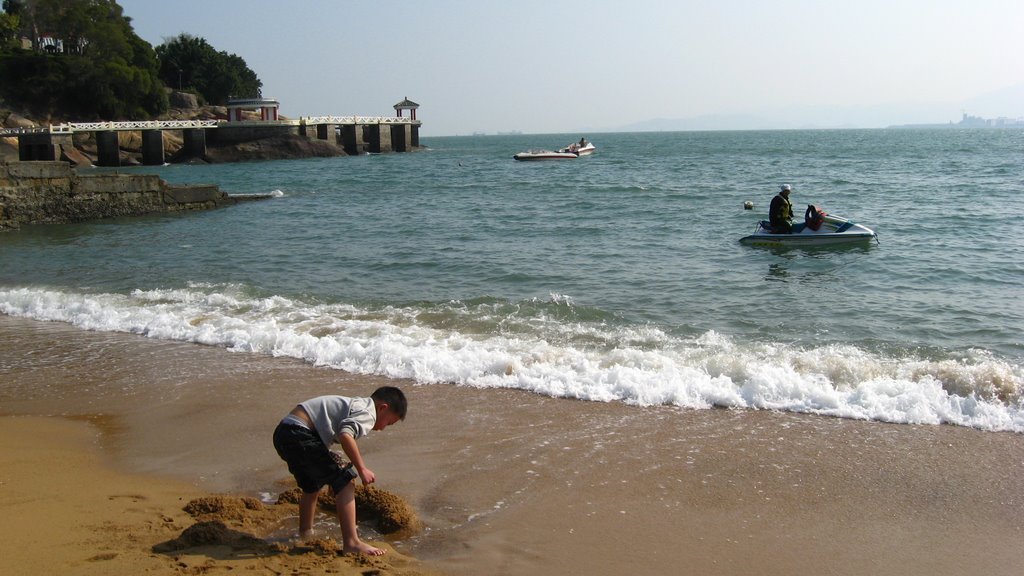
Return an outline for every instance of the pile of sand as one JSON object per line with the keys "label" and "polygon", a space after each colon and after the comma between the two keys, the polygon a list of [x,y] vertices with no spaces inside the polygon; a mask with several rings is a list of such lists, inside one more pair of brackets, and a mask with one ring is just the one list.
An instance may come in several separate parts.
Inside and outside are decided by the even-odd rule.
{"label": "pile of sand", "polygon": [[418,518],[413,510],[405,500],[393,494],[375,487],[361,485],[356,487],[355,493],[357,512],[357,518],[364,519],[374,524],[380,534],[408,534],[418,531],[421,527]]}
{"label": "pile of sand", "polygon": [[[342,555],[341,547],[331,539],[325,539],[287,545],[270,543],[256,535],[266,533],[278,525],[283,517],[297,515],[297,506],[302,490],[295,488],[281,494],[275,505],[265,505],[254,497],[208,496],[191,500],[183,509],[197,522],[183,531],[179,537],[153,546],[153,552],[170,553],[196,548],[215,546],[226,547],[238,553],[264,556],[284,553],[293,554]],[[409,534],[421,528],[418,519],[409,504],[399,496],[371,486],[356,486],[357,517],[360,524],[373,527],[381,534]],[[335,514],[334,497],[327,489],[318,496],[318,506],[326,513]]]}
{"label": "pile of sand", "polygon": [[[381,534],[397,534],[406,535],[417,531],[422,527],[413,509],[403,498],[373,486],[357,485],[355,491],[358,524],[372,527]],[[318,507],[325,513],[334,514],[336,510],[334,496],[330,491],[325,489],[318,497]],[[301,489],[295,488],[280,494],[277,504],[297,504],[302,494]]]}
{"label": "pile of sand", "polygon": [[250,534],[229,528],[221,521],[212,520],[198,522],[183,531],[178,538],[158,544],[152,548],[154,552],[165,553],[206,546],[226,546],[234,550],[246,550],[263,555],[282,551],[272,547],[269,543]]}

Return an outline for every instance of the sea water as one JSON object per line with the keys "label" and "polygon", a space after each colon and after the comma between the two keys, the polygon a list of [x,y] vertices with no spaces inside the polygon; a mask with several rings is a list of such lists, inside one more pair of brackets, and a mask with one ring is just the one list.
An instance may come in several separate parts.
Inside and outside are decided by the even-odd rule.
{"label": "sea water", "polygon": [[[467,387],[520,389],[543,395],[655,407],[770,409],[899,423],[954,424],[986,430],[1024,432],[1024,241],[1017,232],[1024,217],[1024,131],[950,129],[643,133],[421,137],[425,150],[414,153],[229,164],[122,168],[121,173],[155,173],[173,184],[212,183],[233,194],[270,194],[270,199],[207,212],[25,228],[0,235],[0,313],[80,327],[223,347],[240,353],[288,357],[352,372]],[[809,203],[875,229],[878,240],[853,246],[770,248],[742,245],[781,184],[790,184],[797,218]],[[573,160],[522,163],[511,159],[521,149],[561,147],[583,136],[597,144],[595,155]]]}

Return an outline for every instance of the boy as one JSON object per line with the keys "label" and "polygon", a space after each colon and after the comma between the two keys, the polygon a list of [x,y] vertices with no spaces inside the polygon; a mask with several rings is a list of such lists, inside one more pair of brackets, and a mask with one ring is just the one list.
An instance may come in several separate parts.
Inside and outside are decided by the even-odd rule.
{"label": "boy", "polygon": [[[368,545],[359,539],[356,527],[356,511],[353,480],[357,473],[364,485],[375,483],[375,475],[364,463],[356,442],[371,430],[382,430],[406,417],[407,403],[403,392],[396,387],[386,386],[377,389],[369,398],[352,398],[340,396],[320,396],[300,403],[277,426],[273,439],[275,448],[288,467],[303,492],[300,502],[299,528],[301,538],[306,539],[313,537],[313,522],[319,490],[327,483],[335,492],[335,504],[343,538],[343,552],[348,553],[362,553],[374,556],[385,554],[385,550]],[[335,442],[340,444],[351,464],[343,468],[335,461],[328,447]]]}

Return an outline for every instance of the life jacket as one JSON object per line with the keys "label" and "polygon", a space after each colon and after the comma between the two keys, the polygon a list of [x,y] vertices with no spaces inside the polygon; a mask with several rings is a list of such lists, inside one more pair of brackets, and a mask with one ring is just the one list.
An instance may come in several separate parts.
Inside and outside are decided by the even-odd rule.
{"label": "life jacket", "polygon": [[792,206],[791,201],[780,193],[773,198],[770,204],[769,215],[769,219],[774,226],[786,223],[790,223],[792,219]]}
{"label": "life jacket", "polygon": [[808,205],[808,206],[805,212],[805,225],[810,229],[815,231],[819,230],[827,214],[827,213],[813,205]]}

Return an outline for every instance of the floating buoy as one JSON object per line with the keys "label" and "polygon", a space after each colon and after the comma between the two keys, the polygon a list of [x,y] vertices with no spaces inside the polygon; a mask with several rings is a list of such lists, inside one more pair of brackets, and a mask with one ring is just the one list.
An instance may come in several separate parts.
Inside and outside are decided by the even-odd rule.
{"label": "floating buoy", "polygon": [[754,205],[753,202],[748,200],[743,203],[744,209],[750,210],[751,208],[752,210]]}

